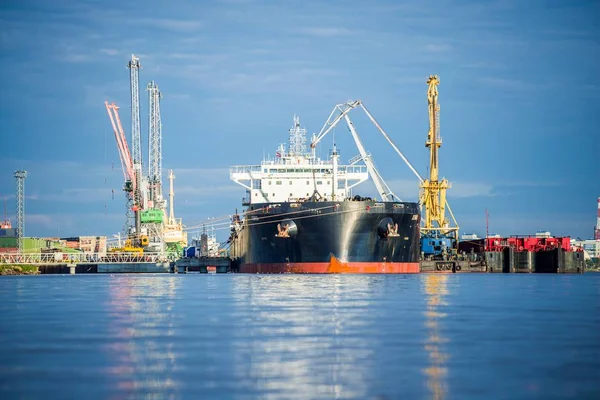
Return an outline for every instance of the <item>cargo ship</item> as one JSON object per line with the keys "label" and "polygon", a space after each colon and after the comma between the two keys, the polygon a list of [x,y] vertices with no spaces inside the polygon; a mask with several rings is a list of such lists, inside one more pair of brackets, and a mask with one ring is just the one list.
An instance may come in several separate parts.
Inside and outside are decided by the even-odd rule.
{"label": "cargo ship", "polygon": [[294,116],[293,125],[289,132],[289,147],[279,146],[274,157],[266,158],[258,165],[231,166],[230,179],[246,188],[246,195],[243,200],[244,212],[233,216],[229,247],[233,273],[419,273],[419,258],[420,212],[417,202],[384,201],[352,194],[353,188],[370,178],[367,166],[354,163],[346,165],[339,164],[339,153],[335,145],[325,161],[315,156],[315,147],[306,152],[306,130],[300,126],[299,118]]}

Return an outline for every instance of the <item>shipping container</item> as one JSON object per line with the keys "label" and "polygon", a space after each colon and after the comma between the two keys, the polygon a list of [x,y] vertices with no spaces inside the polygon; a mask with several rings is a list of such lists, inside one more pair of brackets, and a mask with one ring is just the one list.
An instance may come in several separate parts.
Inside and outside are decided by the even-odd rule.
{"label": "shipping container", "polygon": [[7,228],[3,229],[0,229],[0,237],[16,237],[17,235],[16,228]]}

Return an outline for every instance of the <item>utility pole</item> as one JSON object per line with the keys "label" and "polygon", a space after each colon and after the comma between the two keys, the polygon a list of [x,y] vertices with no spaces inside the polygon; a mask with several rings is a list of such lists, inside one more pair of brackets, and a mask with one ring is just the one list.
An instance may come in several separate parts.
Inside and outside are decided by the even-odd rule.
{"label": "utility pole", "polygon": [[27,176],[27,171],[19,170],[14,173],[14,177],[16,178],[17,188],[17,243],[19,255],[23,250],[24,223],[24,189],[25,179]]}
{"label": "utility pole", "polygon": [[485,209],[486,219],[486,240],[489,236],[489,214],[487,208]]}

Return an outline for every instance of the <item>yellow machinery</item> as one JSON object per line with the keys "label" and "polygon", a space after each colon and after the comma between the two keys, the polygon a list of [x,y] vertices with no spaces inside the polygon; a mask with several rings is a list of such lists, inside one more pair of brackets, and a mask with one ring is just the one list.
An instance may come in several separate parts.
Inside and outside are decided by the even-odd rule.
{"label": "yellow machinery", "polygon": [[[423,236],[436,237],[443,237],[453,239],[457,244],[458,238],[458,225],[446,200],[446,190],[452,186],[446,179],[439,180],[439,165],[438,154],[442,141],[440,134],[439,123],[439,113],[440,107],[438,101],[438,91],[437,87],[440,81],[437,75],[430,75],[427,81],[428,87],[429,130],[426,145],[430,152],[429,177],[421,183],[420,203],[422,208],[423,221],[424,225],[421,229]],[[452,218],[453,225],[451,226],[445,214],[446,207]]]}
{"label": "yellow machinery", "polygon": [[141,235],[141,238],[132,238],[125,240],[125,245],[122,247],[111,248],[109,251],[115,253],[130,253],[143,254],[143,247],[148,246],[149,242],[149,239],[147,235]]}

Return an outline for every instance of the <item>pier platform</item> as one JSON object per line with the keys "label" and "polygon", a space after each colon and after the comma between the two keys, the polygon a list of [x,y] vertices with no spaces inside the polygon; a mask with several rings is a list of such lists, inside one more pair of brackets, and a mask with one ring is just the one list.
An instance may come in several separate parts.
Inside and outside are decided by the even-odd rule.
{"label": "pier platform", "polygon": [[177,273],[197,272],[202,273],[207,273],[211,271],[218,273],[226,273],[231,271],[231,260],[227,257],[198,257],[196,258],[183,258],[176,261],[172,272]]}

